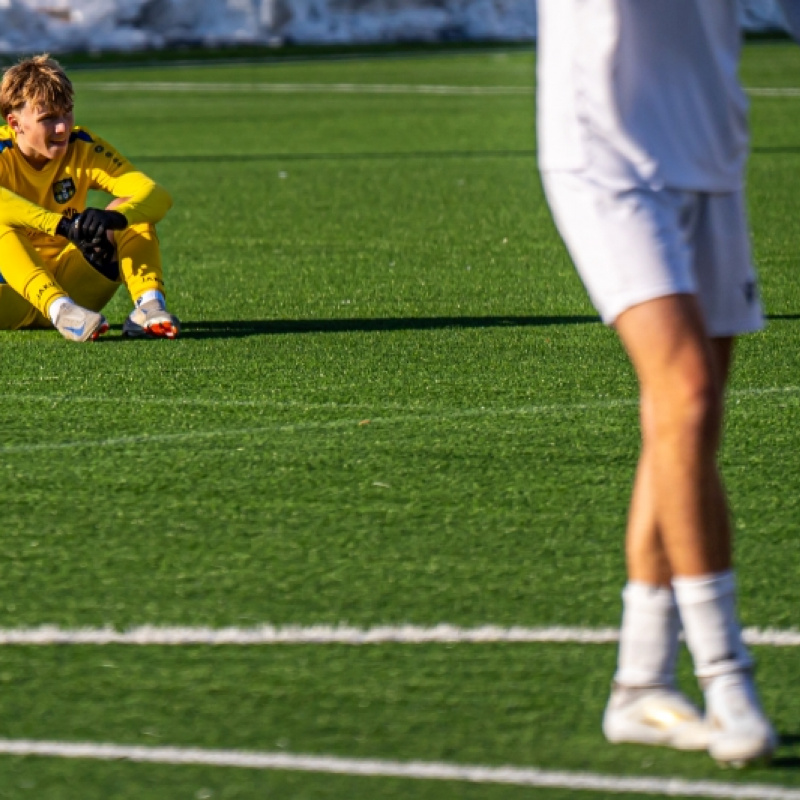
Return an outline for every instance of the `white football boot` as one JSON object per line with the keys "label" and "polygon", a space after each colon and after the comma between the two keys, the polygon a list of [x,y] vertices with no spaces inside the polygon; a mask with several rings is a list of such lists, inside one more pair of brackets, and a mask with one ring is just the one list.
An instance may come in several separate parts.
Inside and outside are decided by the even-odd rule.
{"label": "white football boot", "polygon": [[122,331],[124,337],[134,337],[163,338],[173,339],[178,336],[180,329],[180,324],[177,317],[169,313],[159,300],[148,300],[136,306],[124,323]]}
{"label": "white football boot", "polygon": [[723,765],[740,768],[754,761],[768,761],[778,744],[778,737],[763,710],[757,694],[752,676],[749,672],[735,672],[711,679],[705,687],[707,718],[710,731],[709,754]]}
{"label": "white football boot", "polygon": [[648,688],[631,688],[614,686],[603,717],[603,732],[608,741],[614,743],[632,743],[670,747],[681,750],[706,750],[709,745],[709,728],[700,710],[683,694],[675,688],[664,686]]}
{"label": "white football boot", "polygon": [[71,341],[83,342],[96,339],[101,335],[109,330],[109,325],[105,317],[101,314],[84,308],[72,302],[66,302],[60,308],[55,319],[54,325],[64,338]]}

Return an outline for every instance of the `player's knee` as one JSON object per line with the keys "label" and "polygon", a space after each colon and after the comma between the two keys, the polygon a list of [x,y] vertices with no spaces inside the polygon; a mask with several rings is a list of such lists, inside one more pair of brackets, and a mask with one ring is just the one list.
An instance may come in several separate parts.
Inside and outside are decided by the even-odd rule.
{"label": "player's knee", "polygon": [[671,379],[668,390],[642,400],[642,427],[644,436],[660,438],[678,436],[682,439],[712,444],[717,441],[722,415],[722,404],[720,394],[712,375],[706,371],[680,373]]}

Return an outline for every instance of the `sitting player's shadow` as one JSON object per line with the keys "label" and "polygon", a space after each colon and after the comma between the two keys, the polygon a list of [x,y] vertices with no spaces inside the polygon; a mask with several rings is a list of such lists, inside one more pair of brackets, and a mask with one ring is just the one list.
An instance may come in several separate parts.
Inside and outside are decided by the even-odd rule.
{"label": "sitting player's shadow", "polygon": [[[789,769],[795,770],[800,769],[800,754],[794,754],[796,755],[776,756],[771,759],[771,766],[776,768]],[[800,733],[789,733],[779,732],[780,748],[790,747],[796,749],[800,742]]]}
{"label": "sitting player's shadow", "polygon": [[214,320],[183,322],[180,337],[200,339],[315,333],[373,332],[409,330],[433,330],[451,328],[533,327],[540,326],[591,324],[600,322],[599,317],[590,315],[540,316],[505,316],[498,316],[362,318],[288,320],[284,319],[268,320],[232,320],[228,321]]}
{"label": "sitting player's shadow", "polygon": [[765,314],[767,321],[793,321],[800,320],[800,313],[794,313],[782,314]]}

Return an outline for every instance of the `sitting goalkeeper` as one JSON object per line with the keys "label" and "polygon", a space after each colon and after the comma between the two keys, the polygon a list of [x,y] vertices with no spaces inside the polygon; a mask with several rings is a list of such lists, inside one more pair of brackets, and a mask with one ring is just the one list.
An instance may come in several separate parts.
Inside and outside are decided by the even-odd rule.
{"label": "sitting goalkeeper", "polygon": [[[123,325],[123,336],[175,338],[180,330],[178,320],[166,310],[161,259],[155,227],[172,205],[169,194],[120,155],[114,148],[88,130],[74,125],[72,84],[59,64],[45,54],[21,61],[4,73],[0,87],[0,112],[8,124],[0,129],[0,188],[8,190],[0,193],[0,330],[55,327],[67,340],[84,341],[95,339],[110,328],[101,311],[124,282],[134,303],[134,309]],[[102,190],[115,197],[107,209],[85,208],[89,189]]]}

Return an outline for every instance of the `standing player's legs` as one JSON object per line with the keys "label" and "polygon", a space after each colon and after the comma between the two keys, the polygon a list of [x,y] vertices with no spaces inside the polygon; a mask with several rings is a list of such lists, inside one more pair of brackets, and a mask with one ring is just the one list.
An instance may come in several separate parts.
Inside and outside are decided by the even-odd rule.
{"label": "standing player's legs", "polygon": [[[760,308],[753,301],[753,282],[741,195],[713,200],[680,192],[638,190],[616,193],[569,176],[544,176],[553,213],[589,292],[606,322],[614,322],[638,375],[641,392],[643,446],[633,492],[627,534],[629,581],[626,585],[616,685],[604,717],[604,730],[610,740],[663,744],[686,749],[708,746],[712,756],[724,761],[746,761],[772,751],[774,736],[758,702],[748,670],[752,663],[742,643],[735,611],[735,593],[730,565],[730,530],[725,497],[716,464],[722,417],[722,400],[733,334],[760,327]],[[681,619],[698,676],[705,687],[710,726],[673,686]]]}
{"label": "standing player's legs", "polygon": [[723,389],[732,340],[709,340],[696,298],[688,293],[648,300],[622,313],[614,324],[635,368],[640,384],[642,445],[628,517],[626,547],[629,582],[625,588],[619,659],[614,690],[604,718],[604,732],[612,742],[630,741],[666,745],[682,749],[705,749],[709,743],[709,730],[697,711],[675,689],[680,620],[671,582],[675,574],[688,570],[695,575],[730,570],[730,536],[726,504],[715,462],[721,431]]}
{"label": "standing player's legs", "polygon": [[[702,314],[694,296],[674,295],[644,303],[621,314],[615,324],[636,371],[641,386],[643,450],[632,519],[627,534],[629,574],[632,585],[663,585],[664,576],[669,570],[697,674],[706,692],[709,728],[708,749],[716,759],[728,762],[745,762],[772,753],[776,738],[760,707],[751,676],[752,661],[742,641],[736,613],[731,554],[731,532],[726,498],[716,463],[721,432],[724,385],[732,344],[730,337],[711,340],[706,336]],[[626,692],[621,691],[619,703],[624,704]]]}
{"label": "standing player's legs", "polygon": [[[626,533],[626,558],[629,577],[636,582],[667,588],[671,587],[672,569],[663,545],[662,536],[655,505],[657,494],[654,483],[652,449],[649,444],[649,437],[644,437],[634,483]],[[722,392],[727,381],[731,360],[733,341],[731,337],[710,339],[708,344],[710,348],[711,368],[716,378],[716,383],[720,389],[719,402],[722,403]],[[649,396],[641,395],[641,426],[643,431],[651,430],[655,424],[654,416],[656,409]],[[729,537],[725,535],[723,544],[724,552],[730,553]],[[724,496],[719,500],[724,504]]]}
{"label": "standing player's legs", "polygon": [[731,568],[731,549],[728,513],[716,460],[721,434],[725,365],[718,363],[718,352],[730,353],[731,339],[718,340],[711,344],[695,295],[678,294],[652,300],[630,308],[619,316],[614,325],[632,362],[640,383],[642,448],[628,522],[626,541],[629,576],[633,581],[668,587],[674,575],[699,575]]}

